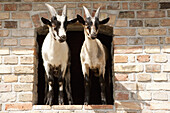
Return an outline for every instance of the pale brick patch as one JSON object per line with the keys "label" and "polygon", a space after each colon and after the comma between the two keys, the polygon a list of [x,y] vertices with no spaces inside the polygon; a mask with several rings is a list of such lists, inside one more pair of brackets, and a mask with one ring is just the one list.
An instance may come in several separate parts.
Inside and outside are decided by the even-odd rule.
{"label": "pale brick patch", "polygon": [[116,109],[119,110],[138,110],[142,109],[142,107],[140,103],[134,102],[122,102],[116,101],[115,104]]}
{"label": "pale brick patch", "polygon": [[167,46],[163,46],[163,52],[166,53],[170,53],[170,46],[169,45]]}
{"label": "pale brick patch", "polygon": [[0,102],[3,102],[1,103],[6,102],[12,102],[16,101],[17,95],[16,97],[16,93],[11,93],[7,92],[9,93],[1,93],[0,96]]}
{"label": "pale brick patch", "polygon": [[149,74],[138,74],[137,77],[138,81],[143,82],[151,81],[151,75]]}
{"label": "pale brick patch", "polygon": [[12,89],[11,84],[2,84],[1,82],[0,87],[0,92],[10,92]]}
{"label": "pale brick patch", "polygon": [[63,109],[72,110],[76,109],[76,110],[80,109],[78,110],[82,109],[83,106],[81,105],[61,105],[57,106],[59,105],[55,105],[51,107],[55,110],[62,110]]}
{"label": "pale brick patch", "polygon": [[8,46],[16,46],[17,44],[17,39],[4,39],[3,45]]}
{"label": "pale brick patch", "polygon": [[2,20],[9,19],[10,15],[10,13],[8,12],[0,12],[0,20]]}
{"label": "pale brick patch", "polygon": [[8,55],[10,53],[9,48],[0,48],[0,55]]}
{"label": "pale brick patch", "polygon": [[127,20],[117,20],[116,25],[116,27],[126,27],[128,24]]}
{"label": "pale brick patch", "polygon": [[126,45],[127,43],[127,38],[114,38],[113,41],[114,45]]}
{"label": "pale brick patch", "polygon": [[0,57],[0,65],[2,62],[2,57]]}
{"label": "pale brick patch", "polygon": [[135,29],[114,29],[114,35],[119,36],[135,36],[136,34],[135,30],[136,31]]}
{"label": "pale brick patch", "polygon": [[0,30],[0,36],[3,37],[7,37],[9,34],[9,30]]}
{"label": "pale brick patch", "polygon": [[170,102],[166,102],[164,101],[162,102],[152,102],[148,103],[150,104],[150,109],[153,110],[170,110]]}
{"label": "pale brick patch", "polygon": [[165,37],[165,42],[166,44],[170,44],[170,37]]}
{"label": "pale brick patch", "polygon": [[35,45],[35,40],[33,39],[20,39],[20,45],[23,46],[31,46]]}
{"label": "pale brick patch", "polygon": [[27,55],[31,54],[32,55],[33,53],[34,55],[36,50],[33,48],[12,48],[12,54],[21,55]]}
{"label": "pale brick patch", "polygon": [[13,12],[12,15],[12,19],[30,19],[30,14],[27,12]]}
{"label": "pale brick patch", "polygon": [[153,54],[160,53],[161,49],[160,51],[160,46],[145,46],[145,53]]}
{"label": "pale brick patch", "polygon": [[22,29],[20,30],[12,30],[12,36],[17,37],[34,37],[34,30],[30,29],[24,30],[26,29]]}
{"label": "pale brick patch", "polygon": [[11,67],[9,66],[0,65],[0,73],[11,73],[12,71]]}
{"label": "pale brick patch", "polygon": [[147,44],[155,45],[156,44],[157,46],[158,42],[158,38],[156,37],[145,37],[144,39],[144,43]]}
{"label": "pale brick patch", "polygon": [[152,36],[159,35],[166,35],[166,29],[165,28],[161,28],[159,29],[138,29],[138,34],[142,36],[151,36],[154,35]]}
{"label": "pale brick patch", "polygon": [[15,66],[14,68],[14,72],[17,73],[34,73],[34,66]]}
{"label": "pale brick patch", "polygon": [[32,25],[32,21],[28,21],[30,20],[26,21],[20,21],[20,27],[23,28],[32,28],[33,26]]}
{"label": "pale brick patch", "polygon": [[14,111],[19,110],[24,110],[22,111],[27,110],[31,110],[32,108],[32,103],[16,103],[14,104],[6,104],[5,106],[5,110],[16,110]]}
{"label": "pale brick patch", "polygon": [[121,46],[119,47],[114,47],[114,53],[117,54],[135,54],[142,53],[143,49],[142,50],[142,46]]}
{"label": "pale brick patch", "polygon": [[23,83],[32,83],[34,80],[34,76],[32,75],[24,75],[20,76],[20,82]]}
{"label": "pale brick patch", "polygon": [[154,62],[159,63],[164,63],[168,61],[167,56],[165,55],[154,55],[153,58]]}
{"label": "pale brick patch", "polygon": [[166,72],[170,72],[170,64],[165,64],[164,67],[163,71]]}
{"label": "pale brick patch", "polygon": [[32,56],[24,56],[20,57],[20,63],[23,64],[33,64],[34,62],[34,57]]}
{"label": "pale brick patch", "polygon": [[120,56],[114,56],[114,63],[124,63],[128,62],[128,56],[122,56],[118,55]]}
{"label": "pale brick patch", "polygon": [[140,62],[149,62],[150,60],[150,56],[148,55],[139,55],[138,57],[137,55],[137,60]]}
{"label": "pale brick patch", "polygon": [[118,81],[127,81],[128,79],[128,74],[115,74],[115,80]]}
{"label": "pale brick patch", "polygon": [[159,64],[148,64],[144,67],[146,67],[146,72],[154,72],[152,73],[156,72],[160,72],[161,70],[161,65]]}
{"label": "pale brick patch", "polygon": [[28,91],[32,91],[33,89],[33,84],[31,83],[27,83],[29,84],[15,84],[14,87],[14,91],[18,92],[25,91],[23,92]]}
{"label": "pale brick patch", "polygon": [[31,94],[25,93],[20,93],[19,96],[19,101],[22,102],[31,102],[33,98],[32,92]]}
{"label": "pale brick patch", "polygon": [[143,65],[114,65],[114,71],[117,72],[142,72],[143,70]]}
{"label": "pale brick patch", "polygon": [[51,108],[51,106],[47,105],[34,105],[33,108],[35,110],[50,110]]}
{"label": "pale brick patch", "polygon": [[5,56],[4,59],[4,63],[7,64],[17,64],[18,62],[18,57],[10,56]]}
{"label": "pale brick patch", "polygon": [[136,83],[116,83],[115,86],[115,90],[123,91],[132,90],[136,90],[137,87]]}
{"label": "pale brick patch", "polygon": [[10,82],[8,83],[17,82],[18,81],[18,77],[15,75],[5,75],[4,78],[4,82],[8,82],[6,83]]}
{"label": "pale brick patch", "polygon": [[137,83],[137,90],[142,90],[142,91],[146,89],[146,84],[144,83]]}
{"label": "pale brick patch", "polygon": [[167,81],[168,77],[167,79],[167,74],[165,73],[161,73],[157,74],[154,74],[153,76],[153,80],[156,81],[160,82],[161,81]]}
{"label": "pale brick patch", "polygon": [[129,56],[129,61],[130,63],[134,63],[135,61],[135,56]]}
{"label": "pale brick patch", "polygon": [[168,90],[169,92],[170,88],[170,83],[151,83],[146,85],[146,90],[159,90],[157,91],[162,90]]}
{"label": "pale brick patch", "polygon": [[165,92],[154,92],[153,95],[153,99],[156,100],[168,100],[168,94]]}
{"label": "pale brick patch", "polygon": [[151,100],[152,96],[153,95],[149,92],[143,91],[139,91],[137,94],[138,97],[136,97],[140,100]]}

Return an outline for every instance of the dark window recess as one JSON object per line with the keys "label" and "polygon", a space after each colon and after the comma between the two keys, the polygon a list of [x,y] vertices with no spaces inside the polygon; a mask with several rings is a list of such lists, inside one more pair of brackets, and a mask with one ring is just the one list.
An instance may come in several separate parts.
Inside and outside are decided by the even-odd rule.
{"label": "dark window recess", "polygon": [[[84,32],[82,31],[69,31],[68,29],[67,36],[67,42],[71,51],[71,65],[70,69],[71,73],[71,81],[72,93],[74,104],[81,105],[85,104],[84,103],[84,78],[82,72],[80,59],[80,55],[81,47],[83,43],[84,39]],[[44,101],[45,93],[44,94],[45,86],[45,80],[44,75],[45,71],[43,66],[43,62],[41,54],[41,49],[42,45],[47,33],[48,33],[48,29],[46,26],[42,26],[44,27],[38,28],[37,37],[37,42],[39,47],[38,50],[38,103],[36,104],[40,105],[44,105]],[[108,36],[104,34],[99,33],[98,36],[102,43],[108,48],[109,52],[109,61],[107,62],[105,80],[106,78],[106,93],[107,103],[112,105],[114,103],[113,96],[113,91],[112,72],[112,57],[111,52],[112,36]],[[101,98],[100,91],[99,78],[94,76],[91,76],[92,83],[91,87],[91,91],[90,104],[101,104]],[[57,90],[58,88],[57,84],[56,84],[54,89],[56,89],[55,94],[55,100],[54,104],[57,104],[58,98]],[[66,96],[66,93],[65,96],[65,104],[68,104]],[[56,80],[55,78],[56,82],[57,83],[57,79]],[[93,74],[92,72],[89,73]]]}

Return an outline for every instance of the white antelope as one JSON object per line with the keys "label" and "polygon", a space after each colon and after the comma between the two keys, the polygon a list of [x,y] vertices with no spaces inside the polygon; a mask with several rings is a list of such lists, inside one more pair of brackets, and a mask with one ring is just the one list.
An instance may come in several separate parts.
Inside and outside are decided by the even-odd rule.
{"label": "white antelope", "polygon": [[108,22],[109,20],[109,18],[107,18],[101,21],[99,21],[99,18],[100,6],[97,10],[94,17],[91,16],[87,8],[83,6],[85,12],[86,18],[86,20],[85,20],[79,15],[77,15],[77,18],[79,22],[83,24],[84,28],[85,40],[82,46],[80,56],[82,68],[83,73],[84,77],[85,91],[85,97],[84,104],[87,105],[89,104],[90,90],[90,75],[89,70],[93,71],[96,74],[94,75],[99,77],[99,78],[101,89],[101,98],[102,104],[106,104],[105,89],[105,78],[104,80],[105,72],[106,61],[107,59],[107,54],[104,46],[97,37],[98,32],[98,28],[100,24],[104,24]]}
{"label": "white antelope", "polygon": [[73,100],[72,99],[70,83],[69,56],[69,48],[66,42],[66,33],[67,25],[71,23],[73,23],[77,21],[77,19],[74,19],[70,21],[67,21],[66,6],[66,4],[63,8],[62,14],[61,16],[57,14],[56,10],[51,6],[49,4],[45,4],[48,8],[52,16],[51,20],[46,19],[42,17],[41,19],[44,24],[46,24],[49,28],[49,32],[46,37],[43,43],[42,48],[42,52],[43,64],[45,69],[46,75],[46,82],[48,87],[46,90],[48,89],[45,100],[46,102],[46,104],[52,105],[54,100],[54,90],[53,85],[55,84],[54,81],[54,77],[56,77],[58,78],[59,90],[58,103],[61,104],[59,105],[64,104],[64,102],[63,95],[64,97],[63,90],[63,83],[65,80],[65,88],[67,95],[69,103],[70,104],[72,104]]}

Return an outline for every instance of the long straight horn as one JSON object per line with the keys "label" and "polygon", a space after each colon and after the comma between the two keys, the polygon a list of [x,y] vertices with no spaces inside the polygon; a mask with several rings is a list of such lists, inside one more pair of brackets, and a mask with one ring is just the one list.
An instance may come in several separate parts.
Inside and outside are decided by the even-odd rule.
{"label": "long straight horn", "polygon": [[96,12],[95,15],[95,17],[99,18],[100,8],[101,7],[99,7]]}
{"label": "long straight horn", "polygon": [[56,16],[57,14],[56,10],[54,9],[55,8],[50,5],[46,3],[45,4],[49,10],[52,16]]}
{"label": "long straight horn", "polygon": [[91,17],[91,16],[88,10],[84,5],[83,7],[85,12],[86,18]]}
{"label": "long straight horn", "polygon": [[66,5],[64,5],[62,13],[63,16],[66,16],[67,14],[67,10]]}

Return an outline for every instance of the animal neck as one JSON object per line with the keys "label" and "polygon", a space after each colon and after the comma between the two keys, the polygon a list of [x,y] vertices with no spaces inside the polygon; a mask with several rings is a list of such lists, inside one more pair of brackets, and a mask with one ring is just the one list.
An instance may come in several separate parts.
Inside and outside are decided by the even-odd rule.
{"label": "animal neck", "polygon": [[[50,39],[50,46],[52,47],[50,47],[52,51],[55,50],[59,49],[61,44],[62,43],[59,43],[56,39],[55,41],[54,37],[52,33],[49,33],[50,37],[49,35]],[[64,43],[64,42],[63,41],[63,43]]]}

